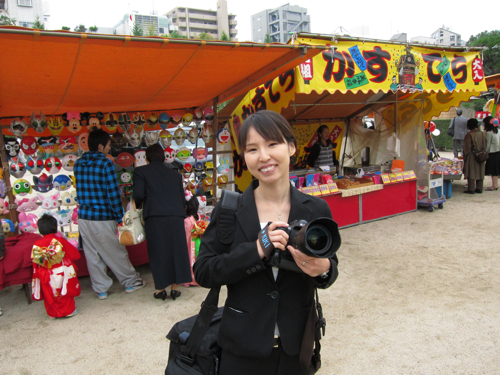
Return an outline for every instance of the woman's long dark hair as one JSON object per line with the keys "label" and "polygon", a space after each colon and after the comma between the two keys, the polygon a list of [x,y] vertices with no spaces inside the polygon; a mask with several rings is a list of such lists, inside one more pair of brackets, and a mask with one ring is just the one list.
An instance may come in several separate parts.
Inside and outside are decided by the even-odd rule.
{"label": "woman's long dark hair", "polygon": [[483,119],[483,122],[485,130],[486,131],[491,131],[496,134],[498,134],[498,129],[492,123],[491,125],[492,116],[488,116]]}

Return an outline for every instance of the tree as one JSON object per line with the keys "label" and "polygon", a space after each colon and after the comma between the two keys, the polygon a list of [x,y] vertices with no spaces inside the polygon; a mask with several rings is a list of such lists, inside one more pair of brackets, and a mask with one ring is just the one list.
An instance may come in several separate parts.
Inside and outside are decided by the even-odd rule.
{"label": "tree", "polygon": [[177,30],[174,30],[170,32],[169,36],[166,37],[181,39],[185,39],[186,37],[181,35]]}
{"label": "tree", "polygon": [[230,39],[228,35],[227,35],[225,31],[222,31],[221,38],[220,40],[225,41],[230,41]]}
{"label": "tree", "polygon": [[214,40],[214,39],[209,33],[203,32],[198,34],[198,39],[205,40]]}
{"label": "tree", "polygon": [[147,30],[147,36],[156,36],[157,34],[156,28],[154,24],[152,24],[148,26],[146,32]]}
{"label": "tree", "polygon": [[0,25],[11,25],[15,26],[16,24],[16,19],[8,17],[7,15],[3,14],[1,14],[0,17]]}
{"label": "tree", "polygon": [[64,26],[63,25],[61,29],[66,31],[70,31],[70,27]]}
{"label": "tree", "polygon": [[40,20],[39,16],[37,15],[35,19],[35,21],[33,25],[33,28],[36,29],[43,30],[44,28],[44,23],[41,23]]}
{"label": "tree", "polygon": [[87,29],[83,24],[79,24],[81,25],[76,26],[74,31],[84,33],[88,30]]}
{"label": "tree", "polygon": [[134,23],[132,30],[132,34],[135,36],[143,36],[144,32],[142,28],[136,23]]}
{"label": "tree", "polygon": [[270,34],[266,34],[264,41],[264,43],[272,43],[272,40]]}
{"label": "tree", "polygon": [[95,33],[96,31],[97,33],[98,27],[94,25],[94,26],[89,27],[89,31]]}
{"label": "tree", "polygon": [[492,31],[484,31],[477,35],[471,37],[467,43],[468,46],[478,47],[479,46],[487,47],[488,49],[483,51],[483,66],[484,72],[486,76],[495,74],[500,73],[500,30],[494,30]]}

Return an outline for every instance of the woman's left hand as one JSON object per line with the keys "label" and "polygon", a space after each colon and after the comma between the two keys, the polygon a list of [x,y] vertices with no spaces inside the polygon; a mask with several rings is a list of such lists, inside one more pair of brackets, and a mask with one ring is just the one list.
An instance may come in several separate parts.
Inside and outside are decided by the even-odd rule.
{"label": "woman's left hand", "polygon": [[288,244],[287,248],[292,255],[298,267],[305,273],[312,277],[317,277],[325,272],[329,271],[331,264],[329,258],[320,258],[312,257],[308,256],[299,250],[296,249],[289,245]]}

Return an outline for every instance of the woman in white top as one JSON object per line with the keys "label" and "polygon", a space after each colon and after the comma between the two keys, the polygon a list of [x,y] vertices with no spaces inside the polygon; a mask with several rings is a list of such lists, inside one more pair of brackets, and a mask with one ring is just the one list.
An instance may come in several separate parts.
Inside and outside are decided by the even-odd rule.
{"label": "woman in white top", "polygon": [[500,175],[500,151],[499,140],[500,134],[496,126],[494,126],[492,122],[493,118],[490,116],[486,116],[483,120],[487,141],[486,150],[489,154],[489,158],[486,162],[485,171],[485,175],[491,176],[492,180],[492,186],[484,190],[488,191],[494,191],[498,190],[498,178]]}

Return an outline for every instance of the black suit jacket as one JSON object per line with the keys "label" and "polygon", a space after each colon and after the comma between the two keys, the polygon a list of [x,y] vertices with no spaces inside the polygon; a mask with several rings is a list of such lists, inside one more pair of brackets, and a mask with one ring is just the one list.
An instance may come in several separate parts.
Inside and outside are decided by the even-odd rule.
{"label": "black suit jacket", "polygon": [[[218,241],[216,231],[221,205],[216,206],[210,222],[202,238],[199,255],[194,266],[195,279],[201,286],[209,288],[217,286],[227,285],[228,292],[218,338],[219,345],[224,349],[240,356],[263,358],[271,354],[275,326],[277,322],[284,351],[291,356],[299,354],[306,322],[313,303],[313,290],[311,280],[320,288],[327,288],[334,282],[338,275],[336,255],[331,258],[331,267],[328,279],[315,278],[302,274],[280,269],[276,282],[271,269],[259,257],[256,243],[258,233],[261,229],[254,197],[254,190],[259,184],[256,180],[242,195],[241,206],[235,216],[236,231],[232,245],[223,245]],[[291,206],[289,222],[300,219],[309,221],[321,217],[331,217],[330,209],[324,200],[306,195],[291,186]]]}
{"label": "black suit jacket", "polygon": [[185,217],[185,197],[181,175],[165,165],[162,161],[154,161],[147,165],[136,168],[133,173],[133,198],[139,208],[144,202],[143,213],[144,218],[151,216],[180,216]]}

